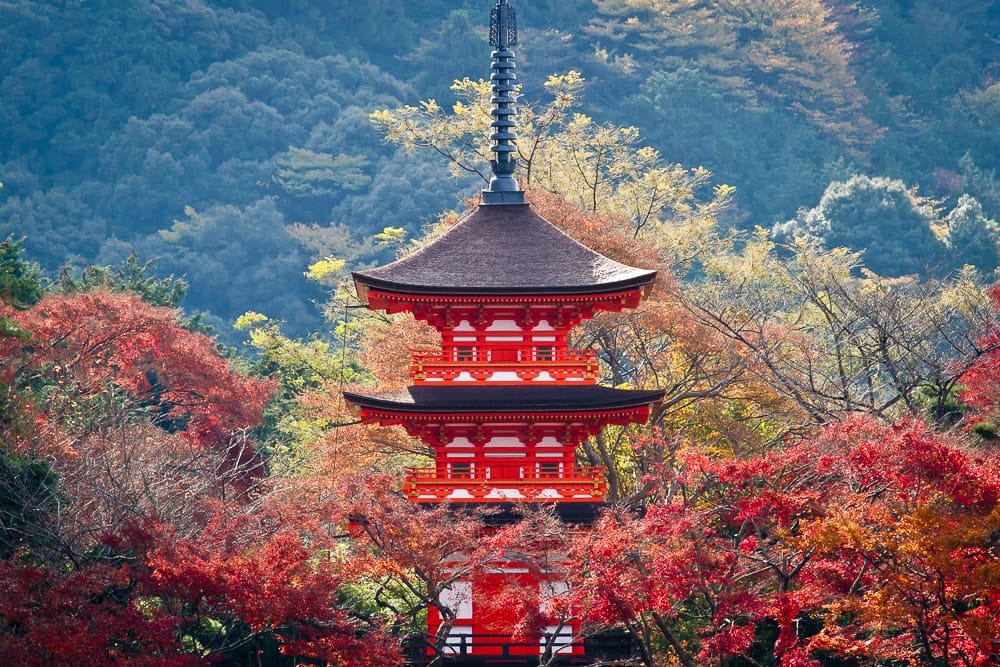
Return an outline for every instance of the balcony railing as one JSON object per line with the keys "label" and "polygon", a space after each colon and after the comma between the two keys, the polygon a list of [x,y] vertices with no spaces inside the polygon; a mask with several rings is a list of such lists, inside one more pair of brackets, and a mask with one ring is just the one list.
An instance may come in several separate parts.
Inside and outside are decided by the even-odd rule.
{"label": "balcony railing", "polygon": [[[476,634],[453,640],[439,661],[445,665],[464,665],[518,667],[530,667],[539,665],[539,657],[545,655],[542,642],[548,643],[549,635],[538,639],[515,641],[509,635],[493,634]],[[575,638],[567,645],[563,642],[558,642],[554,663],[562,667],[602,664],[622,664],[638,655],[638,647],[633,637],[623,630],[609,629],[584,638]],[[415,635],[407,638],[404,642],[405,664],[409,667],[421,667],[429,663],[436,652],[428,648],[425,636]]]}
{"label": "balcony railing", "polygon": [[564,472],[535,471],[526,466],[498,466],[486,464],[476,470],[465,473],[447,472],[432,467],[407,469],[403,488],[409,499],[415,502],[437,502],[445,500],[452,502],[480,502],[487,498],[547,499],[582,502],[602,501],[607,492],[606,471],[603,466],[576,467]]}
{"label": "balcony railing", "polygon": [[596,352],[560,352],[556,359],[531,359],[530,348],[525,348],[517,359],[494,361],[482,359],[456,359],[438,354],[415,353],[411,358],[410,377],[418,383],[459,380],[473,382],[485,382],[498,373],[515,375],[518,379],[509,381],[532,381],[541,378],[557,382],[571,380],[596,381],[599,373],[598,356]]}

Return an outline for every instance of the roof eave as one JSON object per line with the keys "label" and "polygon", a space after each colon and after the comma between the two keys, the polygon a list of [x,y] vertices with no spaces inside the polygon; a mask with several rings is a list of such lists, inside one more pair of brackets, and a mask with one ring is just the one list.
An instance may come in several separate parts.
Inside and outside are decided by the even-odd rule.
{"label": "roof eave", "polygon": [[[652,405],[662,400],[665,390],[650,390],[639,394],[626,401],[589,402],[585,404],[555,404],[513,405],[508,406],[487,403],[474,405],[448,405],[446,412],[454,414],[513,414],[536,413],[541,414],[554,412],[567,413],[579,413],[602,412],[634,409]],[[406,401],[397,401],[344,390],[343,395],[348,404],[361,408],[396,412],[403,414],[440,414],[444,408],[439,404],[424,404]]]}
{"label": "roof eave", "polygon": [[614,293],[641,288],[650,285],[655,281],[657,274],[656,270],[648,270],[631,278],[614,282],[553,286],[549,285],[510,287],[497,287],[442,285],[422,285],[406,284],[374,278],[358,271],[352,274],[359,298],[365,303],[369,288],[402,296],[412,295],[417,296],[437,295],[444,296],[494,297],[499,296],[576,295],[585,296]]}

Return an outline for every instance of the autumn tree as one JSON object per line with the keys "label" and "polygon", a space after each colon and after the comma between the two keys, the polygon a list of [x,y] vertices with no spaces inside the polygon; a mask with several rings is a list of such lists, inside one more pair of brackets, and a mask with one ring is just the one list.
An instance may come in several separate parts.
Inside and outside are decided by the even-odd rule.
{"label": "autumn tree", "polygon": [[[935,433],[917,420],[882,426],[869,419],[857,418],[826,427],[816,436],[791,440],[780,450],[761,455],[721,459],[689,449],[655,473],[659,495],[642,513],[613,507],[589,531],[535,530],[535,542],[520,536],[529,553],[543,538],[561,547],[566,583],[564,605],[585,619],[590,630],[622,624],[638,642],[639,659],[643,665],[679,664],[691,667],[710,664],[869,665],[894,664],[989,665],[992,640],[1000,629],[994,546],[998,517],[997,461],[956,438]],[[525,610],[511,624],[535,622],[539,612]],[[524,528],[511,527],[511,537]]]}
{"label": "autumn tree", "polygon": [[934,419],[947,420],[961,373],[988,349],[979,345],[979,333],[992,327],[996,314],[975,271],[963,271],[945,280],[892,279],[861,271],[861,255],[842,249],[827,251],[803,240],[788,248],[790,258],[779,256],[773,243],[761,235],[733,254],[718,257],[706,265],[708,279],[686,291],[686,304],[694,316],[759,362],[755,367],[762,382],[803,409],[813,424],[825,424],[860,412],[891,422],[898,416],[929,409]]}
{"label": "autumn tree", "polygon": [[[326,483],[365,472],[398,471],[417,457],[428,455],[427,447],[394,428],[362,424],[349,411],[341,392],[375,383],[387,389],[403,387],[409,382],[407,362],[411,349],[434,344],[432,329],[407,315],[389,316],[369,310],[359,303],[348,275],[346,259],[327,257],[311,264],[306,274],[327,289],[328,299],[323,308],[329,330],[304,340],[286,336],[279,323],[260,313],[246,312],[237,322],[237,328],[245,331],[258,356],[253,367],[278,381],[278,393],[266,410],[272,450],[272,472],[302,477],[321,474],[327,477]],[[402,244],[402,230],[388,229],[381,234],[383,244]]]}
{"label": "autumn tree", "polygon": [[[699,191],[708,185],[709,171],[666,164],[657,150],[641,144],[637,128],[598,123],[577,110],[584,80],[577,71],[561,75],[552,75],[544,84],[552,100],[545,104],[519,103],[517,153],[523,182],[556,193],[585,210],[596,212],[618,211],[627,214],[634,234],[668,220],[673,226],[688,229],[711,224],[732,195],[732,188],[717,185],[714,197],[703,202]],[[420,105],[375,111],[370,118],[388,139],[408,149],[427,149],[440,155],[454,175],[473,174],[487,183],[489,179],[489,155],[490,81],[464,79],[451,86],[458,99],[449,113],[434,100],[422,101]]]}
{"label": "autumn tree", "polygon": [[[440,664],[447,656],[448,635],[456,619],[456,610],[448,603],[446,592],[458,581],[468,578],[471,571],[489,557],[479,545],[483,524],[477,516],[458,514],[445,504],[433,507],[409,502],[394,486],[393,478],[377,475],[342,477],[336,491],[335,516],[350,526],[351,541],[345,547],[350,560],[346,568],[352,575],[353,589],[368,606],[369,612],[381,616],[394,632],[416,638],[415,651],[432,657],[430,664]],[[427,636],[424,620],[428,607],[433,607],[441,620],[435,635]]]}
{"label": "autumn tree", "polygon": [[0,431],[4,476],[0,483],[0,585],[14,594],[0,602],[0,639],[9,658],[24,665],[61,664],[229,664],[265,658],[270,664],[329,663],[375,667],[397,661],[396,643],[383,636],[380,624],[354,614],[340,599],[348,571],[338,563],[317,559],[318,551],[332,551],[336,538],[325,524],[280,494],[252,437],[275,384],[237,372],[209,338],[182,328],[176,310],[148,305],[137,296],[100,290],[48,295],[27,311],[5,307],[2,313],[25,333],[2,339],[3,420]]}
{"label": "autumn tree", "polygon": [[[979,332],[979,336],[975,341],[984,354],[962,369],[962,373],[958,379],[958,398],[969,411],[966,425],[981,437],[991,442],[996,438],[1000,404],[1000,385],[998,379],[997,365],[1000,361],[1000,327],[993,323]],[[995,309],[1000,309],[1000,286],[994,284],[988,292],[991,303]]]}

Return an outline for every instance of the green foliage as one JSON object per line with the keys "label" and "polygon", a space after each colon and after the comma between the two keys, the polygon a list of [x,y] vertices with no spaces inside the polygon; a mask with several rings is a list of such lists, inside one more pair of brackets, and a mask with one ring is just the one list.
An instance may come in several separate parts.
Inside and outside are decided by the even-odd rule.
{"label": "green foliage", "polygon": [[188,286],[187,282],[172,275],[165,278],[159,278],[151,274],[156,262],[151,260],[141,263],[133,250],[118,267],[87,265],[78,268],[70,264],[61,268],[56,286],[59,291],[69,294],[100,289],[137,294],[146,302],[155,306],[177,307],[187,294]]}
{"label": "green foliage", "polygon": [[4,241],[0,242],[0,302],[8,304],[16,308],[27,308],[37,302],[44,294],[46,287],[40,266],[29,262],[23,258],[23,239],[15,240],[12,236],[8,236]]}
{"label": "green foliage", "polygon": [[936,219],[935,213],[927,201],[919,198],[899,180],[855,176],[843,182],[834,181],[827,188],[816,207],[799,213],[795,219],[774,227],[774,234],[779,240],[788,241],[797,237],[818,240],[828,248],[844,247],[856,251],[864,251],[864,266],[882,276],[893,277],[913,274],[926,275],[939,272],[943,265],[945,245],[935,237],[932,226]]}
{"label": "green foliage", "polygon": [[38,545],[33,543],[39,537],[48,533],[54,520],[53,515],[58,509],[57,476],[46,461],[28,459],[8,450],[4,442],[0,439],[0,560],[10,559],[17,551],[29,552]]}
{"label": "green foliage", "polygon": [[304,197],[322,197],[331,195],[342,189],[352,191],[360,190],[371,182],[371,178],[363,172],[368,160],[363,156],[352,156],[344,154],[332,155],[303,148],[290,147],[287,153],[278,157],[276,161],[279,168],[275,180],[293,196]]}
{"label": "green foliage", "polygon": [[958,205],[943,218],[948,230],[948,244],[956,259],[973,265],[986,275],[992,274],[1000,262],[1000,251],[998,245],[1000,234],[996,221],[986,218],[981,204],[974,198],[966,194],[959,196]]}
{"label": "green foliage", "polygon": [[285,320],[294,331],[315,330],[320,324],[320,315],[310,301],[322,295],[302,276],[309,259],[283,225],[283,218],[270,199],[262,199],[247,207],[217,206],[201,211],[187,206],[185,218],[176,220],[170,228],[161,230],[159,238],[149,238],[144,245],[146,253],[159,257],[158,265],[171,273],[185,276],[190,285],[188,303],[213,305],[212,312],[225,320],[216,329],[229,330],[229,324],[250,307]]}
{"label": "green foliage", "polygon": [[[134,250],[193,284],[186,302],[220,327],[247,308],[265,308],[251,298],[268,290],[266,310],[301,336],[316,324],[303,283],[251,279],[245,271],[219,278],[218,245],[209,233],[192,235],[180,259],[158,234],[191,207],[206,214],[213,209],[255,210],[263,200],[273,200],[276,228],[295,223],[323,229],[332,252],[309,249],[294,273],[327,254],[355,261],[349,249],[357,246],[364,262],[385,260],[367,241],[385,227],[403,228],[412,237],[429,218],[480,187],[468,176],[456,182],[437,177],[444,163],[414,162],[382,141],[367,115],[414,99],[445,99],[451,80],[485,75],[490,60],[485,31],[490,7],[477,0],[322,4],[263,0],[160,0],[123,4],[94,0],[66,5],[28,0],[0,6],[0,122],[6,133],[0,148],[0,236],[24,237],[26,250],[49,273],[68,262],[114,266]],[[1000,166],[995,44],[1000,16],[989,3],[961,0],[944,7],[929,0],[844,2],[754,0],[740,3],[661,2],[657,0],[605,0],[595,3],[546,2],[516,3],[520,25],[519,76],[527,99],[542,99],[546,73],[576,70],[591,84],[577,94],[576,111],[594,120],[590,128],[634,127],[667,163],[702,165],[737,190],[723,224],[748,228],[790,219],[801,206],[814,204],[830,181],[845,181],[856,172],[891,175],[953,206],[964,192],[980,201],[988,220],[1000,216],[1000,189],[993,174]],[[254,263],[256,244],[228,231],[227,247]],[[301,252],[294,237],[271,236],[277,255],[291,257]],[[204,291],[194,284],[207,274],[217,283]],[[989,258],[968,259],[984,269]],[[486,137],[473,135],[480,153]]]}
{"label": "green foliage", "polygon": [[665,72],[689,66],[697,70],[701,78],[718,83],[736,103],[752,107],[760,103],[779,105],[830,133],[848,145],[869,146],[879,134],[877,128],[864,113],[865,97],[857,86],[849,65],[851,45],[837,29],[830,7],[818,0],[795,0],[779,3],[768,0],[711,4],[689,1],[667,3],[656,0],[597,0],[601,16],[591,21],[588,29],[607,44],[642,54],[642,60]]}

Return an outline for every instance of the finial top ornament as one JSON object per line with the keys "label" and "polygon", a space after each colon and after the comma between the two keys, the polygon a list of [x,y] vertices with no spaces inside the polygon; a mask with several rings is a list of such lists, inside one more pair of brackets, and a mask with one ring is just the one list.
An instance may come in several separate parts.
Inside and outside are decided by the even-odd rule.
{"label": "finial top ornament", "polygon": [[517,37],[516,14],[513,8],[508,4],[507,0],[499,0],[491,12],[490,41],[491,46],[503,49],[517,45]]}
{"label": "finial top ornament", "polygon": [[492,53],[492,97],[490,149],[495,158],[491,160],[492,176],[488,189],[483,191],[482,204],[524,203],[524,197],[513,174],[516,169],[516,79],[513,47],[517,44],[516,13],[506,0],[498,0],[491,13],[490,43],[495,49]]}

